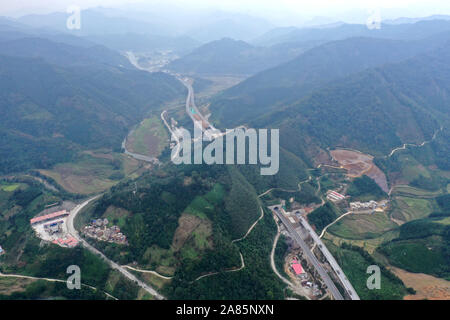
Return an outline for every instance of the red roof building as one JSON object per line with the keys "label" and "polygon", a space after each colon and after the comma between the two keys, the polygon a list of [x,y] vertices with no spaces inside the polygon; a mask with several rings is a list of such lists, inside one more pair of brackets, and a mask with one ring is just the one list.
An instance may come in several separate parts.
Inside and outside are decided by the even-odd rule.
{"label": "red roof building", "polygon": [[33,224],[46,221],[51,220],[62,217],[67,216],[68,214],[67,210],[64,210],[56,212],[50,214],[38,217],[36,217],[30,220],[30,223]]}
{"label": "red roof building", "polygon": [[293,260],[291,263],[291,267],[292,267],[296,275],[304,274],[305,272],[301,265],[297,260]]}

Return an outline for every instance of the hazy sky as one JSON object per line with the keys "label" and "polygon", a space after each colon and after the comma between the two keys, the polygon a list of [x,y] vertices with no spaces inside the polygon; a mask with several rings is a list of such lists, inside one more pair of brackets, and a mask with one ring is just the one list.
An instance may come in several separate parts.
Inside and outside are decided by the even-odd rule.
{"label": "hazy sky", "polygon": [[211,9],[218,9],[243,12],[268,18],[274,21],[282,21],[284,17],[288,20],[296,17],[309,18],[317,16],[330,17],[350,20],[356,16],[362,15],[375,8],[381,9],[382,18],[387,19],[404,16],[413,17],[425,16],[433,14],[450,14],[450,1],[446,0],[163,0],[42,0],[0,0],[0,14],[14,16],[32,13],[43,13],[57,11],[65,11],[68,6],[75,5],[85,8],[100,6],[107,7],[129,7],[147,5],[162,4],[175,3],[184,7],[194,9],[198,8]]}

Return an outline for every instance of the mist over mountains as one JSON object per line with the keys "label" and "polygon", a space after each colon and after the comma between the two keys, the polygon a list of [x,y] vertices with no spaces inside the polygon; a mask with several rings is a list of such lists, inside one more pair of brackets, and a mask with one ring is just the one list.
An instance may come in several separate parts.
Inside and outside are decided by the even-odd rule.
{"label": "mist over mountains", "polygon": [[[450,178],[450,18],[444,15],[384,20],[379,29],[322,16],[290,26],[282,26],[255,14],[212,9],[199,10],[161,5],[155,7],[130,5],[119,8],[93,8],[81,11],[81,30],[67,30],[67,13],[30,14],[16,18],[0,17],[0,246],[0,279],[5,274],[43,278],[37,283],[0,282],[0,299],[156,299],[278,300],[287,299],[360,299],[344,285],[332,290],[344,272],[361,299],[402,299],[416,294],[391,270],[392,266],[420,277],[425,274],[438,281],[448,280],[450,255],[448,198]],[[279,145],[270,141],[271,156],[279,155],[279,169],[275,175],[260,175],[263,164],[175,164],[171,154],[189,139],[179,139],[183,128],[193,132],[197,128],[219,128],[279,129]],[[49,241],[48,225],[40,234],[30,219],[67,206],[75,231],[66,232],[84,245],[63,248],[57,240]],[[84,291],[67,291],[64,284],[49,287],[47,279],[65,279],[67,264],[82,266]],[[378,291],[367,290],[367,265],[382,265],[383,287]],[[316,256],[326,271],[322,274],[310,258],[327,246],[343,271],[336,272],[325,256]],[[285,217],[293,224],[308,248],[299,250]],[[293,258],[304,266],[305,278],[292,273]],[[369,203],[371,210],[357,211],[358,203]],[[276,269],[296,285],[288,286]],[[303,228],[300,218],[311,225],[311,230]],[[321,233],[321,244],[310,235]],[[86,230],[96,229],[101,224],[92,237]]]}

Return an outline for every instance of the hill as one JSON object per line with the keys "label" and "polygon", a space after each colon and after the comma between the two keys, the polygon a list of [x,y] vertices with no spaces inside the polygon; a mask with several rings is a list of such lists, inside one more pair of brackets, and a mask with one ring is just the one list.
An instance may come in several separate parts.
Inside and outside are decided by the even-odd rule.
{"label": "hill", "polygon": [[215,121],[224,126],[234,126],[239,125],[270,111],[279,109],[305,97],[322,86],[363,70],[389,63],[398,62],[426,51],[438,48],[444,44],[448,38],[442,34],[425,40],[408,42],[392,40],[364,38],[355,38],[327,43],[309,50],[305,52],[293,60],[257,74],[227,90],[223,94],[216,96],[210,107]]}
{"label": "hill", "polygon": [[377,155],[386,155],[394,148],[405,143],[419,144],[431,138],[441,125],[448,124],[449,107],[447,95],[450,89],[450,57],[445,47],[435,52],[418,56],[400,63],[368,70],[326,86],[315,92],[305,99],[295,103],[281,111],[276,111],[251,123],[258,127],[273,126],[280,128],[280,136],[290,128],[289,135],[284,137],[292,146],[292,137],[312,137],[322,148],[343,146],[365,151]]}
{"label": "hill", "polygon": [[[94,44],[88,47],[76,45],[71,45],[59,42],[52,41],[48,39],[36,37],[27,37],[0,42],[0,55],[28,58],[43,58],[47,63],[63,66],[107,65],[119,67],[117,66],[132,68],[128,60],[123,56],[116,52],[99,45]],[[54,36],[53,38],[59,39]]]}
{"label": "hill", "polygon": [[80,148],[119,148],[130,127],[140,121],[148,111],[159,106],[164,102],[171,100],[184,94],[184,87],[173,77],[161,73],[153,74],[135,70],[107,67],[100,65],[71,68],[62,68],[48,64],[40,59],[31,59],[0,56],[0,108],[2,116],[0,120],[0,135],[2,135],[0,169],[2,173],[22,170],[35,167],[45,168],[62,160],[68,160],[73,152]]}
{"label": "hill", "polygon": [[168,69],[181,73],[209,75],[251,75],[263,70],[268,69],[282,63],[286,62],[295,57],[306,49],[311,47],[314,43],[295,43],[283,44],[267,48],[263,47],[255,47],[243,41],[234,40],[229,38],[224,38],[203,45],[184,56],[179,59],[173,61],[168,65]]}
{"label": "hill", "polygon": [[293,28],[281,28],[270,31],[254,40],[253,43],[264,46],[270,46],[278,43],[300,41],[332,41],[341,40],[353,37],[365,37],[391,39],[404,40],[418,40],[442,32],[446,32],[450,31],[450,21],[443,19],[441,20],[418,21],[414,23],[388,24],[382,23],[381,29],[369,29],[366,25],[360,24],[339,24],[329,27]]}

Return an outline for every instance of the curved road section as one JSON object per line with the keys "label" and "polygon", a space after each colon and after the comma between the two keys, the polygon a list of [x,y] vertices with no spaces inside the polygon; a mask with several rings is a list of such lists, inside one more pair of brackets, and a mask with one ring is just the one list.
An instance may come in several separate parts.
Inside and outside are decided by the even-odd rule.
{"label": "curved road section", "polygon": [[122,273],[125,277],[134,282],[140,287],[159,300],[165,299],[165,297],[160,294],[153,288],[149,286],[137,278],[131,273],[123,267],[114,262],[108,258],[101,252],[95,248],[91,245],[79,235],[78,231],[74,228],[74,220],[78,213],[91,202],[95,200],[101,196],[99,195],[89,199],[78,205],[71,211],[67,220],[67,224],[68,232],[81,243],[82,243],[84,247],[93,253],[99,256],[112,268]]}

